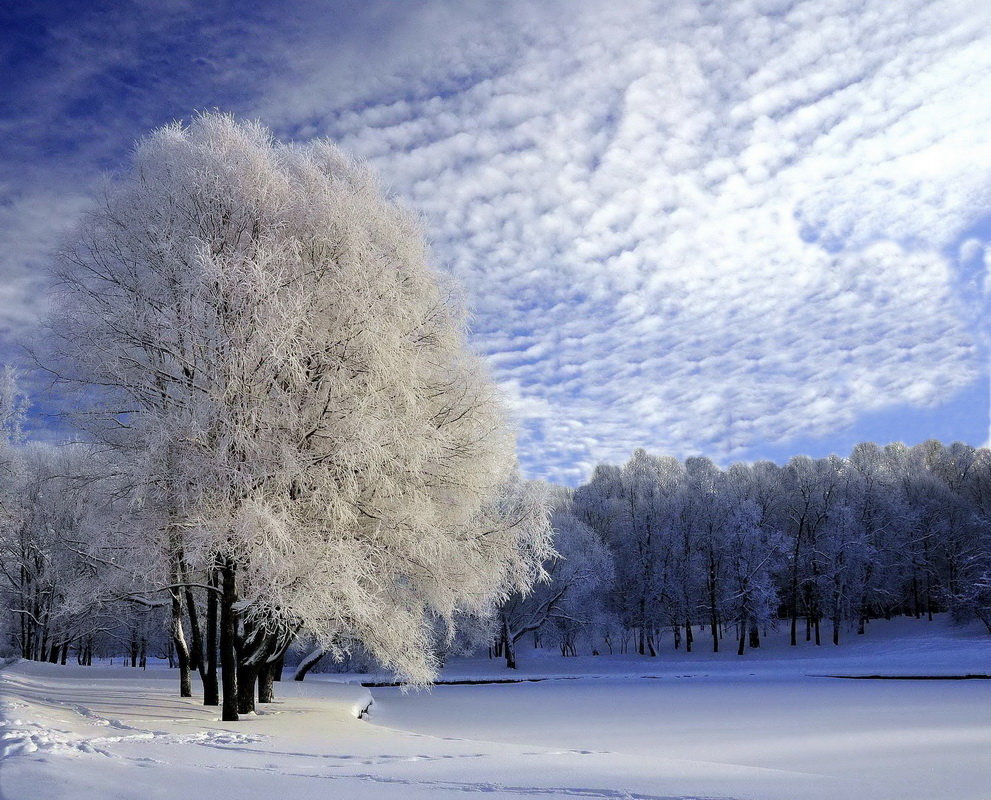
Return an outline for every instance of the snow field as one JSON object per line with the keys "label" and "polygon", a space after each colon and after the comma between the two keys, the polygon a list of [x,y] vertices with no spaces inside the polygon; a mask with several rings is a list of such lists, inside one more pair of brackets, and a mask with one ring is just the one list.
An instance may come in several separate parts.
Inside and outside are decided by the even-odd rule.
{"label": "snow field", "polygon": [[[277,685],[278,702],[237,723],[219,723],[217,711],[177,697],[174,671],[16,663],[0,672],[0,713],[3,717],[0,795],[4,800],[47,798],[174,798],[178,796],[257,798],[455,798],[478,793],[494,798],[585,798],[790,800],[985,800],[991,795],[991,680],[850,680],[822,677],[825,671],[850,674],[908,674],[941,669],[946,676],[991,667],[991,639],[976,629],[902,620],[872,625],[871,635],[842,648],[786,648],[772,635],[764,652],[743,657],[707,654],[563,659],[521,649],[521,677],[569,678],[520,684],[438,686],[425,693],[336,682],[326,674]],[[452,661],[446,677],[480,675],[486,668],[502,679],[508,673],[486,659]],[[365,719],[356,718],[374,695],[375,701]],[[636,671],[657,674],[655,679],[629,677]],[[595,664],[598,677],[577,675]]]}

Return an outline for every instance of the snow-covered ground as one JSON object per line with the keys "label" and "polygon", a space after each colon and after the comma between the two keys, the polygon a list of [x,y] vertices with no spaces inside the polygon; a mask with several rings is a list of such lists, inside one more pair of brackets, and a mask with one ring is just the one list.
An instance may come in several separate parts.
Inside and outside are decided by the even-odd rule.
{"label": "snow-covered ground", "polygon": [[[0,672],[0,713],[4,718],[0,748],[0,796],[6,800],[46,798],[169,798],[192,796],[251,798],[435,798],[480,791],[491,797],[668,798],[828,798],[832,800],[985,800],[991,796],[991,680],[863,680],[822,677],[828,675],[961,675],[991,673],[991,638],[976,628],[954,629],[944,622],[874,622],[869,633],[841,646],[787,648],[778,636],[740,659],[734,653],[565,659],[523,647],[519,677],[567,678],[519,684],[437,686],[427,694],[338,682],[374,677],[311,675],[305,683],[282,682],[278,703],[239,723],[219,723],[216,711],[175,697],[175,675],[167,671],[16,663]],[[496,661],[454,660],[444,671],[448,679],[508,676]],[[371,697],[376,701],[365,719],[356,718]]]}

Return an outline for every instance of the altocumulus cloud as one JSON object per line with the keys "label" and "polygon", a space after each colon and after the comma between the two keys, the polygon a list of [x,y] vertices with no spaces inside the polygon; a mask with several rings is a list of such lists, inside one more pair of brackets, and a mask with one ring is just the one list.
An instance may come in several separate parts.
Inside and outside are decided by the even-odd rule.
{"label": "altocumulus cloud", "polygon": [[464,282],[474,311],[473,334],[518,416],[522,459],[529,474],[574,483],[600,459],[622,460],[635,445],[681,455],[701,451],[718,458],[759,456],[766,445],[835,431],[869,412],[897,406],[929,407],[973,384],[980,374],[977,322],[984,300],[963,269],[982,270],[991,204],[991,39],[984,2],[821,0],[802,2],[633,2],[364,4],[328,24],[319,5],[300,5],[282,19],[244,19],[230,36],[253,53],[175,97],[202,107],[215,102],[260,118],[286,137],[330,136],[376,165],[393,191],[422,213],[438,258]]}
{"label": "altocumulus cloud", "polygon": [[[962,291],[956,247],[990,209],[991,48],[982,3],[826,2],[652,3],[553,5],[538,14],[521,7],[486,25],[450,9],[448,41],[428,47],[436,6],[423,16],[386,81],[352,77],[345,102],[334,102],[345,68],[299,54],[300,85],[261,106],[265,116],[306,134],[330,134],[376,163],[396,191],[425,213],[438,252],[467,285],[476,311],[475,334],[522,420],[524,461],[533,473],[574,481],[599,459],[621,459],[637,444],[678,454],[702,450],[718,457],[758,455],[762,443],[827,433],[876,408],[935,404],[976,379],[978,363],[973,322],[980,299]],[[968,254],[984,242],[968,239]]]}

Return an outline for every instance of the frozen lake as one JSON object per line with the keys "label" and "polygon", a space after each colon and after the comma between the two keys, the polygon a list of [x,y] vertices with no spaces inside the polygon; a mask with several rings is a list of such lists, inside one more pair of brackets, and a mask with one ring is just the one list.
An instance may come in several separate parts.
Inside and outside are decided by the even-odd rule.
{"label": "frozen lake", "polygon": [[619,768],[615,786],[673,794],[738,797],[909,798],[986,798],[991,787],[991,684],[987,681],[876,681],[805,678],[780,679],[713,677],[651,680],[603,679],[492,686],[440,686],[429,695],[402,695],[398,689],[378,690],[371,720],[397,729],[484,742],[517,743],[588,754],[584,769],[590,777],[611,763]]}

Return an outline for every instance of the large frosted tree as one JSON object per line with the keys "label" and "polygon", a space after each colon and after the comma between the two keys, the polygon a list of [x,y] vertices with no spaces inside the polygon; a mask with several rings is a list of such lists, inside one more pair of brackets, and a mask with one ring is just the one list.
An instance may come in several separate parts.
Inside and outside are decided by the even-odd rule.
{"label": "large frosted tree", "polygon": [[110,185],[101,206],[86,218],[59,261],[54,370],[62,381],[80,386],[87,427],[97,439],[112,446],[131,474],[140,500],[159,509],[164,523],[148,547],[162,556],[169,591],[192,586],[218,601],[225,719],[251,709],[254,682],[299,630],[326,644],[356,639],[410,681],[428,681],[434,668],[428,621],[488,611],[495,599],[530,585],[550,549],[546,512],[534,494],[514,488],[514,443],[492,382],[466,344],[464,315],[454,290],[431,265],[415,218],[385,197],[370,171],[324,140],[300,145],[277,143],[263,127],[216,113],[156,130],[137,145],[129,173]]}

